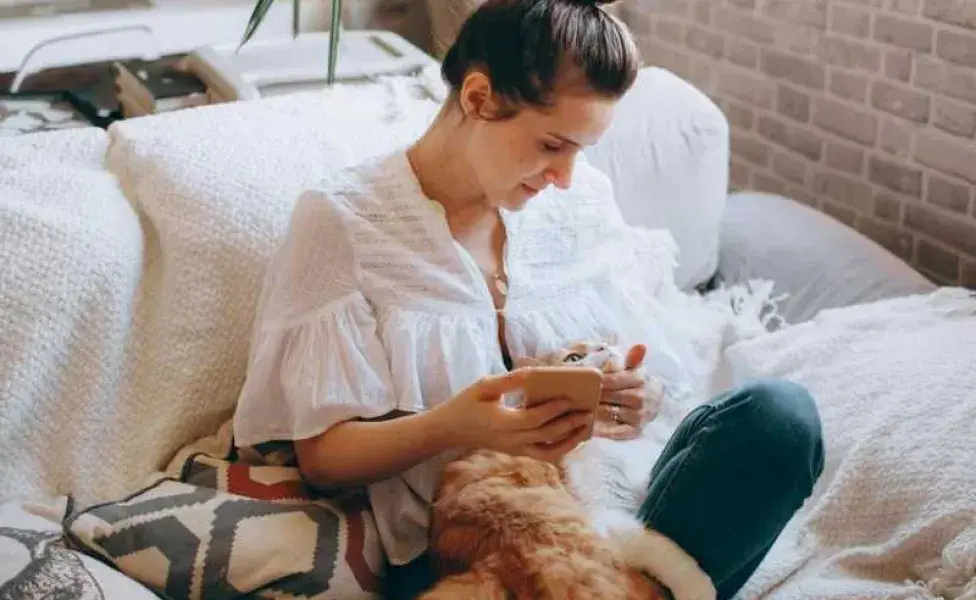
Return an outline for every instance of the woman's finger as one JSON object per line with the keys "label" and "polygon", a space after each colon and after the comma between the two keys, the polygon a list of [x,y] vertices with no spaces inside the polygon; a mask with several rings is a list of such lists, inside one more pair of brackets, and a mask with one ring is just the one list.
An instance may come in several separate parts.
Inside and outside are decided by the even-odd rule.
{"label": "woman's finger", "polygon": [[471,390],[480,400],[495,401],[501,395],[519,390],[523,387],[528,374],[528,369],[521,369],[495,375],[490,375],[483,378],[472,385]]}
{"label": "woman's finger", "polygon": [[582,412],[573,412],[548,423],[541,427],[530,432],[524,434],[524,442],[528,444],[547,443],[554,443],[564,439],[571,434],[577,429],[583,427],[588,427],[595,417],[592,413]]}
{"label": "woman's finger", "polygon": [[638,372],[629,370],[604,374],[603,379],[603,387],[604,391],[616,391],[626,389],[643,387],[645,383],[643,378]]}
{"label": "woman's finger", "polygon": [[521,431],[536,430],[555,420],[569,411],[572,406],[569,400],[559,398],[526,409],[512,410],[509,414],[512,424],[512,429]]}
{"label": "woman's finger", "polygon": [[589,431],[588,427],[580,427],[563,440],[553,444],[538,444],[530,445],[525,452],[530,456],[536,459],[554,463],[587,439],[589,436]]}
{"label": "woman's finger", "polygon": [[615,391],[604,394],[601,403],[618,405],[638,410],[644,407],[645,401],[645,394],[643,389],[639,388],[630,388],[628,389]]}
{"label": "woman's finger", "polygon": [[613,404],[600,404],[601,420],[605,422],[618,423],[628,425],[640,425],[642,420],[641,410]]}

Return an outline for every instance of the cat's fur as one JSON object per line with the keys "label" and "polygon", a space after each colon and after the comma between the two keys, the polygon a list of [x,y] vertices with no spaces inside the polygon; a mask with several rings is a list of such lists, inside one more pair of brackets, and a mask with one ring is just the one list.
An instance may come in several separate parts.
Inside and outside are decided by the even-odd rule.
{"label": "cat's fur", "polygon": [[[633,600],[662,597],[645,573],[665,585],[676,600],[714,600],[715,587],[693,558],[665,536],[647,528],[637,520],[623,465],[617,459],[626,447],[607,439],[589,441],[567,455],[560,467],[536,460],[480,450],[447,464],[435,498],[431,550],[446,577],[421,598],[428,600],[463,598],[467,600],[518,598],[564,600],[607,599]],[[608,372],[624,369],[624,356],[609,343],[577,343],[537,360],[520,362],[593,366]],[[663,389],[657,381],[648,377],[650,402],[660,401]]]}

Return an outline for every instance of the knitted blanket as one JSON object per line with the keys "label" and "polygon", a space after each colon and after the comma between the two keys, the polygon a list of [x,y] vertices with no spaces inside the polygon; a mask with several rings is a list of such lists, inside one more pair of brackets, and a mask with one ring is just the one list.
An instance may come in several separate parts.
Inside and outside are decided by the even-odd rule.
{"label": "knitted blanket", "polygon": [[783,535],[742,595],[744,599],[760,598],[797,600],[830,598],[855,600],[929,598],[976,600],[976,294],[958,289],[942,289],[935,293],[829,311],[811,321],[734,345],[725,353],[738,378],[786,377],[807,386],[819,402],[826,444],[827,466],[813,497]]}

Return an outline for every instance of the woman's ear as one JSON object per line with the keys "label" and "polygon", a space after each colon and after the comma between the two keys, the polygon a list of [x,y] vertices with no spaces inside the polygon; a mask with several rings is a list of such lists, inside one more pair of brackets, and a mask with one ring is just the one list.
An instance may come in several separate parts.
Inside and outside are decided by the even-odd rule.
{"label": "woman's ear", "polygon": [[492,118],[501,112],[501,106],[494,94],[491,82],[487,75],[479,70],[473,69],[465,77],[459,93],[459,103],[464,117],[472,116],[476,118]]}

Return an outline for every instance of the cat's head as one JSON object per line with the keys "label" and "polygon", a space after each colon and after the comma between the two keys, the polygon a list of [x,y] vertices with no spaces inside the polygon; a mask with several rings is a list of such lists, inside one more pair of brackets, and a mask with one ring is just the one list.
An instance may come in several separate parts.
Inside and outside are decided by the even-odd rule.
{"label": "cat's head", "polygon": [[606,372],[615,372],[625,369],[626,356],[623,351],[610,340],[606,341],[579,341],[571,343],[563,347],[535,358],[521,357],[515,359],[515,367],[536,366],[553,366],[586,367],[596,368]]}

